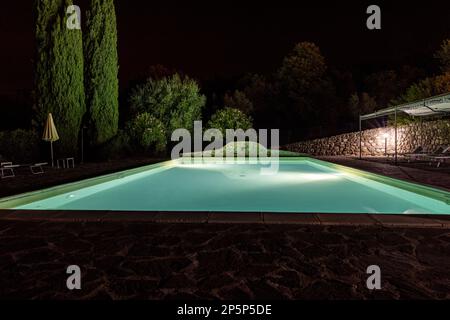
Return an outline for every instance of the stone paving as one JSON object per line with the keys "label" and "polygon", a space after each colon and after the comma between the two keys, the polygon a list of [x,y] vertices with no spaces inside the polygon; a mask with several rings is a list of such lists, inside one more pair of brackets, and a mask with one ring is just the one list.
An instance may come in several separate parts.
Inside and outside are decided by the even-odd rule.
{"label": "stone paving", "polygon": [[[121,222],[72,222],[68,223],[13,221],[0,220],[0,299],[219,299],[450,299],[450,229],[389,229],[381,227],[337,227],[286,225],[190,224],[165,224]],[[82,268],[82,291],[71,292],[66,289],[66,267],[74,263]],[[382,273],[382,291],[369,291],[366,287],[366,268],[370,265],[379,265]]]}
{"label": "stone paving", "polygon": [[[389,221],[376,225],[332,226],[323,225],[283,224],[278,225],[256,224],[155,223],[151,221],[87,221],[81,216],[73,221],[54,221],[39,217],[8,220],[0,217],[0,299],[230,299],[450,299],[450,231],[449,227],[433,228],[384,227]],[[71,170],[53,171],[41,176],[20,176],[12,180],[0,181],[0,196],[28,191],[152,162],[153,160],[144,159],[125,162],[112,162],[105,164],[89,164]],[[450,174],[334,156],[325,160],[397,178],[431,185],[450,190]],[[66,287],[66,268],[74,263],[82,268],[82,291],[70,292]],[[382,273],[382,291],[369,291],[366,287],[366,268],[370,265],[379,265]]]}

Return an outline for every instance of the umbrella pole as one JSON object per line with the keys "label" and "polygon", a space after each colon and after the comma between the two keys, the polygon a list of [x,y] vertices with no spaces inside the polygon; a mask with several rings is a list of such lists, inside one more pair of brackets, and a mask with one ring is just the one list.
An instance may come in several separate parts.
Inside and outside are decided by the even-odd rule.
{"label": "umbrella pole", "polygon": [[54,163],[53,150],[53,143],[51,140],[50,144],[51,142],[51,159],[52,167],[54,167]]}

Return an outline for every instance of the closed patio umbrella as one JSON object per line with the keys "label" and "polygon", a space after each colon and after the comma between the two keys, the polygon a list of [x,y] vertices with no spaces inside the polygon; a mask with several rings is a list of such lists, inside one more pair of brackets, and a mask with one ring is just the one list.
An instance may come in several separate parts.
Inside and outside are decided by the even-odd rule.
{"label": "closed patio umbrella", "polygon": [[54,123],[53,118],[51,113],[49,113],[44,129],[44,131],[42,139],[45,141],[50,142],[51,148],[51,157],[52,167],[54,166],[53,151],[53,142],[59,140],[59,136]]}

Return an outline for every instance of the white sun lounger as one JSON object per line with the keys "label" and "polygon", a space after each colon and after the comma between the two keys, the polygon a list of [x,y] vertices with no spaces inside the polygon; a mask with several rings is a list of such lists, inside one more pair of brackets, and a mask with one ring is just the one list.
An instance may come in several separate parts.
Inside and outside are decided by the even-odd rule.
{"label": "white sun lounger", "polygon": [[414,150],[414,151],[410,153],[406,153],[402,155],[408,162],[411,162],[413,160],[418,160],[429,153],[424,149],[425,148],[419,147]]}
{"label": "white sun lounger", "polygon": [[15,173],[15,169],[22,167],[26,167],[28,166],[32,174],[35,175],[43,174],[44,172],[44,166],[48,165],[49,164],[45,162],[32,164],[30,165],[15,165],[11,162],[2,162],[4,163],[0,163],[0,175],[1,179],[10,178],[16,177]]}
{"label": "white sun lounger", "polygon": [[2,162],[4,163],[0,163],[0,171],[1,179],[10,178],[11,178],[15,177],[15,173],[14,169],[18,168],[21,166],[19,165],[13,165],[12,162]]}
{"label": "white sun lounger", "polygon": [[425,158],[430,161],[430,166],[433,162],[437,162],[437,167],[440,167],[441,164],[445,162],[446,162],[446,160],[450,159],[450,147],[446,147],[440,154],[429,155]]}
{"label": "white sun lounger", "polygon": [[31,173],[35,175],[42,174],[44,173],[44,171],[43,167],[49,164],[45,162],[46,163],[37,163],[29,166]]}

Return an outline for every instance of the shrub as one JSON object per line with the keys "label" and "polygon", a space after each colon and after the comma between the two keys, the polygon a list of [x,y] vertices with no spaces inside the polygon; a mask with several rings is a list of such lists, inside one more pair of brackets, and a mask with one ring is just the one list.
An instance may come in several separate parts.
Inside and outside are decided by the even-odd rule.
{"label": "shrub", "polygon": [[253,124],[252,123],[252,118],[248,116],[239,110],[231,108],[225,108],[218,111],[213,115],[208,123],[208,127],[220,130],[225,137],[226,129],[241,129],[246,130],[252,128]]}
{"label": "shrub", "polygon": [[194,121],[201,119],[202,108],[205,106],[206,98],[200,93],[200,89],[197,83],[192,79],[175,74],[175,75],[157,80],[152,79],[148,79],[146,83],[135,88],[132,92],[130,98],[130,103],[131,111],[135,114],[147,113],[160,121],[164,126],[166,130],[166,141],[169,141],[173,131],[180,128],[184,128],[193,131]]}
{"label": "shrub", "polygon": [[4,160],[23,163],[24,162],[32,162],[38,160],[39,156],[40,140],[36,132],[34,131],[19,129],[15,129],[17,130],[0,132],[0,154],[3,159]]}
{"label": "shrub", "polygon": [[119,130],[116,136],[109,140],[109,141],[99,148],[95,158],[102,160],[107,160],[111,159],[120,158],[126,156],[130,153],[131,149],[130,143],[130,139],[127,133],[123,130]]}
{"label": "shrub", "polygon": [[165,152],[167,143],[165,127],[161,121],[148,113],[141,113],[132,120],[126,124],[126,131],[130,139],[131,145],[139,151],[148,151],[152,148],[158,153]]}

